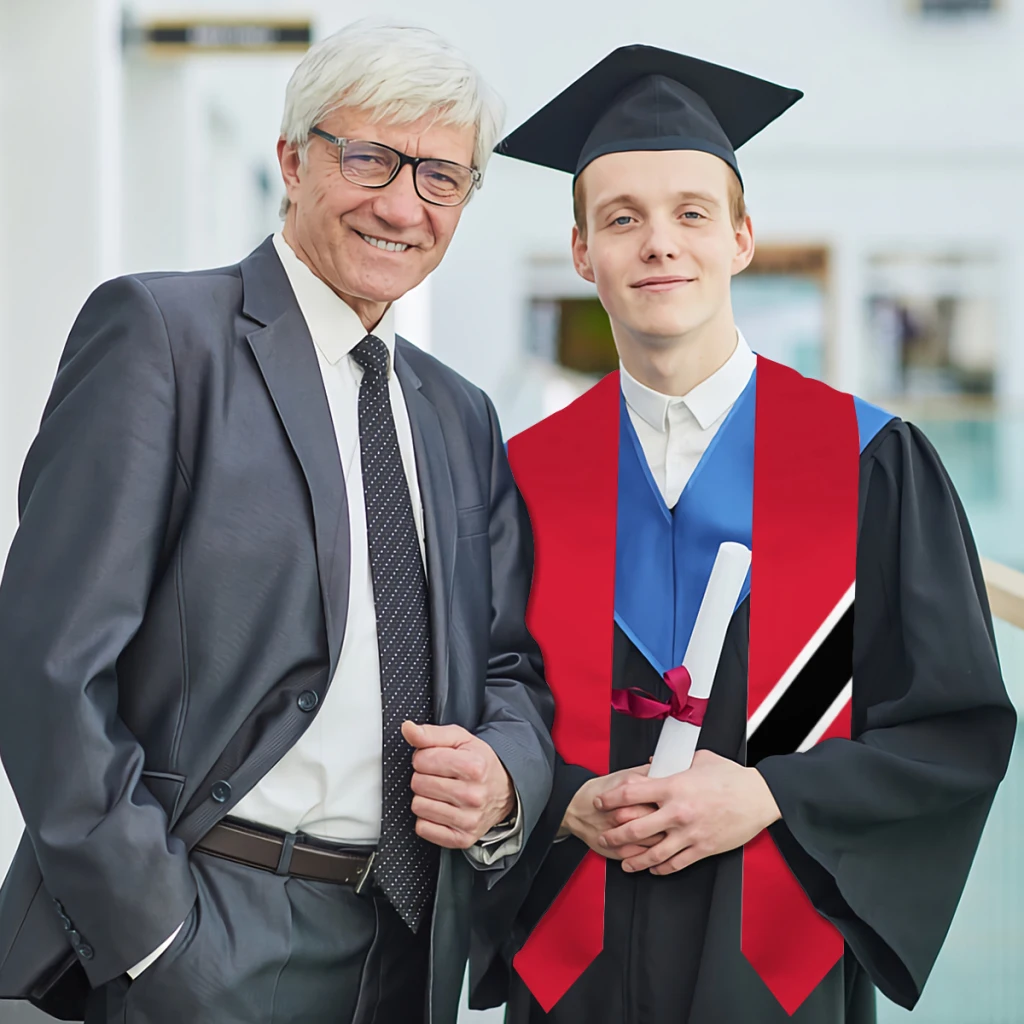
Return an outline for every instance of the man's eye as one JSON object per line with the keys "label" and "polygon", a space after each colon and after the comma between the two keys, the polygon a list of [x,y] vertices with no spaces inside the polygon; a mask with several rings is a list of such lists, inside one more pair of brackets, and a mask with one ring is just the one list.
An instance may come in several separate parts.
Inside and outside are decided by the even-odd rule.
{"label": "man's eye", "polygon": [[685,211],[683,215],[685,219],[697,220],[704,219],[704,215],[697,211]]}
{"label": "man's eye", "polygon": [[612,222],[617,226],[625,226],[632,221],[632,217],[628,215],[623,215],[617,218]]}
{"label": "man's eye", "polygon": [[456,187],[456,183],[452,177],[440,172],[431,172],[428,179],[431,185],[438,187],[447,189]]}

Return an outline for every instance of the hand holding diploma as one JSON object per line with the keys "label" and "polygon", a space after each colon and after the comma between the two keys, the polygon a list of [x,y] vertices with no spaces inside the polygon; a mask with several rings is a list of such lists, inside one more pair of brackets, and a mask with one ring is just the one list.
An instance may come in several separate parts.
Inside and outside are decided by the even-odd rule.
{"label": "hand holding diploma", "polygon": [[595,810],[608,814],[630,814],[633,807],[658,808],[601,834],[596,848],[609,856],[621,858],[626,872],[649,869],[655,874],[669,874],[703,858],[742,846],[780,816],[773,797],[756,769],[744,767],[707,751],[696,751],[704,709],[711,692],[725,637],[750,565],[751,553],[743,544],[727,543],[720,546],[681,667],[665,674],[673,695],[647,777],[631,775],[616,787],[595,796]]}
{"label": "hand holding diploma", "polygon": [[649,766],[643,765],[590,779],[577,791],[565,812],[559,836],[573,834],[593,850],[606,858],[620,860],[642,853],[646,849],[659,843],[664,837],[655,833],[638,844],[627,844],[613,848],[600,844],[600,836],[619,825],[634,821],[657,810],[655,805],[632,805],[606,811],[597,808],[598,797],[619,787],[622,782],[632,777],[643,778],[648,774]]}
{"label": "hand holding diploma", "polygon": [[[671,874],[703,858],[740,847],[781,816],[770,790],[756,768],[747,768],[703,749],[695,754],[690,769],[659,779],[634,775],[596,798],[597,809],[609,813],[636,805],[657,805],[657,810],[602,834],[598,848],[613,857],[627,846],[631,855],[623,858],[623,869],[628,872],[650,869],[654,874]],[[662,832],[665,836],[657,844],[637,853],[632,849]]]}

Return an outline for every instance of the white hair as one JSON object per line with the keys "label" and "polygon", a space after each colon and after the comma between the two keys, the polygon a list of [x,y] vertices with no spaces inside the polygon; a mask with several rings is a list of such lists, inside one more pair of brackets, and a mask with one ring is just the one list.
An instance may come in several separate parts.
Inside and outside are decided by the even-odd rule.
{"label": "white hair", "polygon": [[[504,103],[460,52],[434,32],[420,27],[380,23],[365,19],[349,25],[311,47],[291,77],[286,90],[281,136],[298,150],[301,163],[305,164],[310,130],[331,112],[342,107],[358,108],[378,120],[405,126],[433,114],[437,124],[475,128],[474,167],[482,173],[501,134],[505,113]],[[286,196],[280,214],[284,216],[290,204]]]}

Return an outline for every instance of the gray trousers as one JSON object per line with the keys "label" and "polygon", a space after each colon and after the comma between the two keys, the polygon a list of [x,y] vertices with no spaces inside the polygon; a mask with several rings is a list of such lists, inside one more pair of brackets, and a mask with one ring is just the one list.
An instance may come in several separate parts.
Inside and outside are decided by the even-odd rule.
{"label": "gray trousers", "polygon": [[125,975],[91,993],[84,1024],[418,1024],[425,1021],[429,950],[429,926],[414,936],[383,897],[369,892],[358,896],[350,886],[308,881],[251,868],[197,851],[192,854],[192,868],[198,884],[198,901],[169,949],[133,982]]}

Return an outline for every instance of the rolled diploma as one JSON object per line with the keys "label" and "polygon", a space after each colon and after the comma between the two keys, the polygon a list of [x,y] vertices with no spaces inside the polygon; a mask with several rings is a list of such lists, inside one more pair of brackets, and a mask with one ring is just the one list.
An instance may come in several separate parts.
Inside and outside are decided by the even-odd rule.
{"label": "rolled diploma", "polygon": [[[734,542],[725,542],[719,548],[691,635],[683,662],[691,677],[690,696],[706,699],[710,695],[729,623],[735,610],[751,561],[751,551],[744,545]],[[698,726],[669,717],[664,720],[648,777],[664,777],[687,769],[691,766],[700,731]]]}

